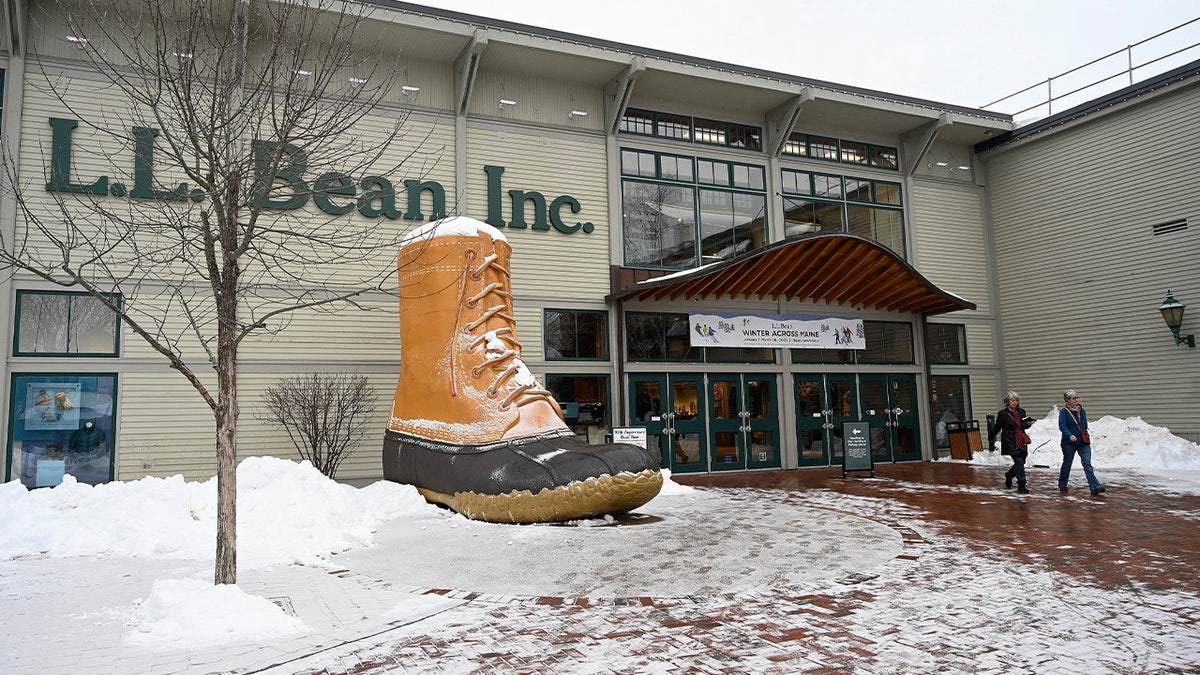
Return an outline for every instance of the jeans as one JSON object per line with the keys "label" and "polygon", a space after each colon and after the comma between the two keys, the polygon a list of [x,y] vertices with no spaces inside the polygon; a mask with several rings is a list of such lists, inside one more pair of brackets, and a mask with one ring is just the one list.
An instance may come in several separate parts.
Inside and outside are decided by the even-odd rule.
{"label": "jeans", "polygon": [[1025,467],[1027,456],[1027,452],[1022,451],[1020,454],[1014,453],[1010,456],[1014,463],[1006,472],[1006,480],[1016,479],[1018,486],[1022,486],[1026,485],[1026,474]]}
{"label": "jeans", "polygon": [[1067,486],[1070,473],[1075,455],[1079,456],[1089,487],[1094,490],[1102,487],[1095,475],[1091,461],[1091,449],[1090,445],[1077,446],[1064,442],[1061,446],[1063,454],[1063,461],[1060,471],[1058,483],[1060,487]]}

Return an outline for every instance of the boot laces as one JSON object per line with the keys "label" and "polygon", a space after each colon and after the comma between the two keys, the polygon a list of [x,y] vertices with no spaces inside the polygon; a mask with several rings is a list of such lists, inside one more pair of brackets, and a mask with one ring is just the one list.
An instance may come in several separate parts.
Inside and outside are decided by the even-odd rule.
{"label": "boot laces", "polygon": [[[482,377],[484,369],[489,369],[496,373],[495,381],[486,389],[486,395],[493,399],[499,396],[500,388],[511,381],[515,384],[500,403],[500,410],[505,411],[515,403],[518,407],[541,399],[555,405],[551,394],[538,383],[521,358],[521,346],[515,336],[515,318],[507,311],[512,301],[512,294],[505,290],[505,284],[500,282],[490,282],[477,293],[463,299],[460,305],[460,315],[463,308],[473,309],[489,295],[498,296],[502,304],[487,307],[479,317],[463,326],[466,333],[471,333],[494,317],[502,319],[507,326],[488,331],[475,337],[467,346],[468,351],[474,351],[483,345],[485,362],[472,368],[472,375],[477,378]],[[489,267],[507,277],[509,271],[502,266],[495,264],[499,256],[493,253],[484,257],[478,266],[468,272],[470,279],[480,281]],[[468,259],[474,258],[474,251],[469,251]],[[463,296],[467,279],[463,278]]]}

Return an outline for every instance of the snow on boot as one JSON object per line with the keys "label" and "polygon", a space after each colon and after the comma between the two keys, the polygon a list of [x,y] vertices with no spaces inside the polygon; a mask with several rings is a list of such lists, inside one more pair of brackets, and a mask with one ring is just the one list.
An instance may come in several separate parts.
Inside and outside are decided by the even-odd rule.
{"label": "snow on boot", "polygon": [[494,522],[523,523],[561,521],[629,511],[657,496],[663,482],[657,454],[630,444],[588,445],[566,426],[558,403],[536,380],[523,361],[515,327],[510,278],[511,247],[499,229],[467,217],[452,217],[428,224],[410,234],[403,243],[398,258],[400,297],[401,371],[384,441],[383,468],[387,480],[414,485],[427,500],[445,505],[470,518]]}

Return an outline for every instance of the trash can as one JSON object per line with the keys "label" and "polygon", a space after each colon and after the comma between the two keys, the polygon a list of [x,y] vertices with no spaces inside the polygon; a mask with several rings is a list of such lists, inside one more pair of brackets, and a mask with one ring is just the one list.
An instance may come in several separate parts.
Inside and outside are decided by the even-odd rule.
{"label": "trash can", "polygon": [[967,421],[947,422],[946,427],[951,450],[951,457],[955,459],[970,460],[975,452],[982,452],[982,441],[980,433],[980,426],[978,420],[965,420]]}

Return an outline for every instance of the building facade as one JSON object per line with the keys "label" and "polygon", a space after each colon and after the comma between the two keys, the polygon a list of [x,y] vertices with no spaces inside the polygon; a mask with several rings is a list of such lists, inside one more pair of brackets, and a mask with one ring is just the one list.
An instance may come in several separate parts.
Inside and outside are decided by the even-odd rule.
{"label": "building facade", "polygon": [[[676,473],[840,465],[842,422],[869,421],[874,462],[930,460],[946,453],[946,422],[978,419],[999,408],[1003,389],[1017,387],[1031,412],[1048,411],[1068,385],[1081,390],[1093,415],[1137,416],[1185,435],[1200,436],[1200,374],[1194,351],[1169,342],[1155,308],[1169,288],[1185,303],[1200,297],[1200,283],[1192,278],[1200,240],[1188,223],[1200,218],[1193,159],[1199,140],[1197,63],[1150,88],[1019,129],[1007,115],[699,59],[403,3],[378,0],[368,5],[372,27],[401,47],[394,67],[404,87],[371,114],[367,136],[403,117],[412,173],[402,177],[415,183],[390,217],[362,207],[338,217],[403,232],[444,212],[472,216],[500,228],[513,246],[512,287],[524,361],[563,405],[568,424],[595,443],[617,428],[642,427]],[[86,483],[178,474],[201,480],[214,473],[213,415],[189,384],[89,296],[18,272],[0,282],[0,309],[8,321],[0,431],[6,439],[5,479],[49,486],[70,472]],[[2,127],[5,155],[14,159],[0,212],[5,245],[13,248],[31,229],[12,198],[12,180],[47,209],[107,176],[137,182],[137,155],[115,164],[122,151],[122,101],[87,67],[56,3],[6,2]],[[295,457],[291,444],[259,416],[264,390],[286,376],[322,371],[362,373],[386,402],[395,387],[400,348],[395,294],[379,293],[362,301],[371,311],[298,314],[285,331],[245,343],[239,365],[242,453]],[[340,479],[380,477],[379,453],[387,405],[380,406],[375,434],[341,467]],[[79,460],[68,469],[56,461],[74,452]],[[199,345],[188,356],[205,361]]]}

